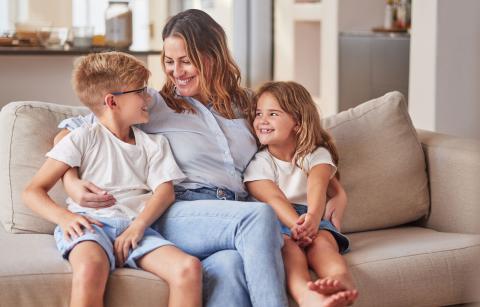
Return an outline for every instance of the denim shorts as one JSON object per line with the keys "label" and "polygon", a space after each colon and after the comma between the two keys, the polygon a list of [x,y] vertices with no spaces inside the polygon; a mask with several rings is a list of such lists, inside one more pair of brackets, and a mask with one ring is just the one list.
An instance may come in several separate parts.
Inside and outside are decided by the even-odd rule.
{"label": "denim shorts", "polygon": [[[132,223],[129,219],[106,218],[87,215],[99,221],[103,224],[103,228],[93,224],[92,225],[96,231],[93,233],[83,228],[83,235],[77,238],[71,238],[71,240],[65,240],[62,229],[58,226],[55,228],[54,237],[58,248],[64,258],[67,259],[71,250],[79,243],[85,241],[93,241],[99,244],[105,251],[110,262],[110,269],[112,272],[115,268],[115,260],[113,243],[118,236]],[[125,263],[126,266],[138,269],[136,262],[141,257],[158,248],[165,245],[174,245],[165,239],[157,232],[151,228],[147,228],[142,239],[138,243],[137,248],[131,250]]]}
{"label": "denim shorts", "polygon": [[[347,237],[338,231],[334,225],[328,220],[324,220],[322,219],[319,226],[319,230],[326,230],[330,232],[333,236],[336,241],[339,248],[339,253],[343,254],[349,251],[349,241]],[[299,216],[300,215],[307,213],[307,206],[304,205],[294,204],[294,208]],[[291,236],[291,232],[289,228],[281,223],[281,230],[282,234],[286,235]]]}

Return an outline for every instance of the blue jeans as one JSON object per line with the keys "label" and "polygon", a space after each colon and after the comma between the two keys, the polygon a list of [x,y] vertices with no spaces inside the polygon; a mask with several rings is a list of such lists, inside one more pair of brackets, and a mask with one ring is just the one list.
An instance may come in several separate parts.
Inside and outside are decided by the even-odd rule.
{"label": "blue jeans", "polygon": [[152,227],[159,232],[168,240],[184,251],[201,259],[204,267],[204,306],[252,306],[277,307],[288,306],[285,288],[285,280],[283,263],[281,253],[283,242],[276,216],[272,209],[264,203],[232,201],[234,195],[231,191],[206,188],[184,191],[177,191],[177,202],[170,207]]}

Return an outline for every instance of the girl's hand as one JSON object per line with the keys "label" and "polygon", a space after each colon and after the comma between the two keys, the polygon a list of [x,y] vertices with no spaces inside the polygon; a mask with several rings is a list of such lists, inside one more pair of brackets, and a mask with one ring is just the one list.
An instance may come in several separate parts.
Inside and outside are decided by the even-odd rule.
{"label": "girl's hand", "polygon": [[116,201],[113,195],[109,194],[92,183],[88,181],[82,180],[78,178],[77,169],[71,169],[64,175],[64,187],[67,193],[75,202],[84,207],[97,208],[105,208],[114,205]]}
{"label": "girl's hand", "polygon": [[307,212],[307,213],[301,215],[297,221],[296,223],[298,227],[297,233],[299,237],[308,237],[312,239],[317,235],[320,222],[321,218],[316,218],[311,214]]}
{"label": "girl's hand", "polygon": [[84,234],[83,229],[84,228],[91,232],[95,232],[94,227],[93,229],[92,224],[99,225],[97,226],[103,227],[102,223],[92,218],[78,214],[73,213],[69,213],[69,214],[63,217],[59,224],[63,232],[64,238],[68,241],[78,238]]}
{"label": "girl's hand", "polygon": [[137,248],[139,241],[143,238],[146,226],[139,222],[134,222],[114,241],[114,249],[117,267],[122,267],[124,263],[128,257],[130,250]]}

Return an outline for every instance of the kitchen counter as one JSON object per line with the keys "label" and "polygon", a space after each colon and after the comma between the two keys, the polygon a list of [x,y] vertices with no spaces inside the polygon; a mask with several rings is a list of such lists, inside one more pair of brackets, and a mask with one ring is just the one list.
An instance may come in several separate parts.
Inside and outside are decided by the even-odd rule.
{"label": "kitchen counter", "polygon": [[[71,77],[74,60],[80,56],[93,52],[109,51],[113,49],[101,48],[73,48],[66,50],[57,50],[38,47],[0,47],[0,108],[11,101],[30,100],[35,100],[77,106],[82,104],[72,90]],[[136,57],[145,63],[152,73],[149,85],[159,89],[163,83],[164,75],[161,68],[160,51],[153,50],[147,51],[141,51],[121,50]]]}
{"label": "kitchen counter", "polygon": [[[0,46],[0,55],[82,55],[90,53],[110,51],[116,50],[115,49],[106,47],[78,48],[54,49],[48,49],[41,47],[22,47]],[[148,50],[144,51],[130,50],[127,49],[123,50],[117,50],[124,52],[137,56],[160,55],[162,51],[156,50]]]}

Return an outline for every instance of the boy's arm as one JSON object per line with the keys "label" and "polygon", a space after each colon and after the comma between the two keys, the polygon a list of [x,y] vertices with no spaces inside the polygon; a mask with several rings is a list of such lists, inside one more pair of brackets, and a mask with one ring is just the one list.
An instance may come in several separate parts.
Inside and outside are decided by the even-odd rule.
{"label": "boy's arm", "polygon": [[66,237],[75,237],[83,234],[82,227],[94,231],[90,223],[94,223],[102,226],[99,222],[87,219],[80,215],[75,214],[56,204],[47,193],[54,185],[65,173],[71,166],[50,158],[48,158],[22,193],[22,199],[31,209],[42,217],[56,224],[60,225]]}
{"label": "boy's arm", "polygon": [[348,199],[345,191],[339,180],[335,176],[330,182],[328,187],[327,194],[330,199],[327,202],[326,207],[325,214],[324,218],[331,221],[334,226],[340,231],[344,213],[346,208]]}
{"label": "boy's arm", "polygon": [[[78,168],[69,168],[63,176],[63,184],[65,191],[75,202],[84,207],[99,208],[111,207],[115,202],[115,198],[110,194],[88,181],[79,179]],[[63,128],[54,138],[54,146],[63,138],[70,133],[70,130]]]}
{"label": "boy's arm", "polygon": [[122,265],[127,258],[130,250],[136,248],[138,243],[142,238],[146,229],[157,220],[174,201],[175,199],[175,195],[172,180],[161,184],[157,187],[152,195],[147,202],[142,212],[135,219],[131,224],[114,242],[115,253],[116,259],[119,265]]}

